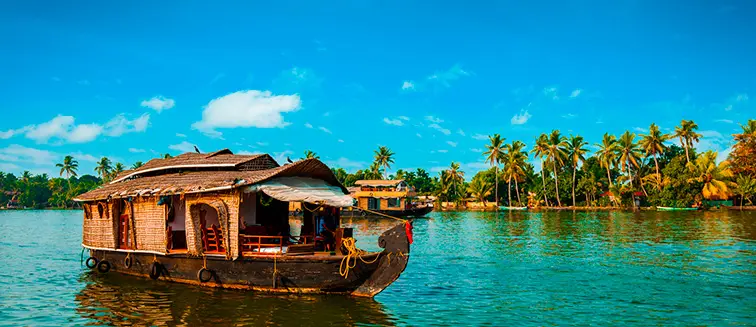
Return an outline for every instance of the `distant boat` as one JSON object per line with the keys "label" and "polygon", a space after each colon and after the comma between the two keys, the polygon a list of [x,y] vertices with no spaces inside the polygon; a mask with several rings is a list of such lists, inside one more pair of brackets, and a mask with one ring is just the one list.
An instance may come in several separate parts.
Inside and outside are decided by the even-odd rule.
{"label": "distant boat", "polygon": [[664,207],[658,206],[656,207],[657,211],[695,211],[699,210],[699,208],[685,207],[686,208],[674,207]]}
{"label": "distant boat", "polygon": [[506,211],[527,211],[528,209],[529,208],[525,206],[519,207],[513,207],[503,206],[499,206],[499,210]]}

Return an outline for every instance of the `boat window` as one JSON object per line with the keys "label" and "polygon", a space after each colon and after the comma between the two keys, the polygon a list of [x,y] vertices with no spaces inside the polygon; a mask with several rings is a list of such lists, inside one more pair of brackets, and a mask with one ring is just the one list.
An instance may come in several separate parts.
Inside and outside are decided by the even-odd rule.
{"label": "boat window", "polygon": [[388,207],[394,207],[392,208],[400,207],[400,199],[398,198],[389,198],[388,201]]}
{"label": "boat window", "polygon": [[105,210],[105,206],[107,206],[103,203],[101,202],[97,204],[97,206],[99,217],[97,218],[102,219],[107,218],[104,216]]}

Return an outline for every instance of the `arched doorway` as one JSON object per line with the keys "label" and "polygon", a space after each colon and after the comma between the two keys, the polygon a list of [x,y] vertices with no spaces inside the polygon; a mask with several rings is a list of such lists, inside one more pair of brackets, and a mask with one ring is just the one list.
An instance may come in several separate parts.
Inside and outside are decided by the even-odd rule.
{"label": "arched doorway", "polygon": [[213,206],[203,203],[192,204],[191,211],[193,218],[198,224],[201,233],[200,233],[202,249],[204,253],[225,253],[224,231],[219,213]]}

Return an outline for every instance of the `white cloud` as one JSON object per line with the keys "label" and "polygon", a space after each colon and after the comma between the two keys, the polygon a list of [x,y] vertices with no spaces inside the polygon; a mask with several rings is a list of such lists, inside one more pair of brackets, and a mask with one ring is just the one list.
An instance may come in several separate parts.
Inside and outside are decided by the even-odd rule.
{"label": "white cloud", "polygon": [[53,165],[59,156],[58,154],[48,151],[25,147],[17,144],[12,144],[5,148],[0,148],[0,160],[9,162],[20,163],[30,163],[38,165]]}
{"label": "white cloud", "polygon": [[436,124],[444,122],[445,121],[441,119],[433,116],[428,115],[430,116],[425,116],[425,119],[430,122],[432,123],[436,123]]}
{"label": "white cloud", "polygon": [[602,119],[600,118],[594,123],[598,124],[602,124],[604,123]]}
{"label": "white cloud", "polygon": [[178,137],[185,138],[187,137],[185,134],[179,133],[174,134]]}
{"label": "white cloud", "polygon": [[544,88],[543,93],[546,97],[554,100],[558,100],[559,98],[558,93],[557,95],[558,89],[555,87],[546,87],[548,88]]}
{"label": "white cloud", "polygon": [[234,154],[243,155],[251,155],[256,154],[256,153],[244,150],[239,151],[233,153],[236,153]]}
{"label": "white cloud", "polygon": [[451,141],[447,141],[446,143],[451,146],[454,147],[456,147],[458,143],[456,142]]}
{"label": "white cloud", "polygon": [[482,149],[475,148],[471,148],[470,150],[471,152],[480,153],[481,153],[485,151]]}
{"label": "white cloud", "polygon": [[313,128],[313,125],[309,123],[305,123],[304,126],[307,128]]}
{"label": "white cloud", "polygon": [[461,78],[466,76],[470,76],[470,72],[467,71],[461,68],[459,64],[452,66],[449,70],[443,71],[438,71],[431,75],[426,78],[430,82],[439,84],[446,87],[451,87],[450,83]]}
{"label": "white cloud", "polygon": [[283,113],[298,111],[301,104],[299,95],[274,95],[269,91],[247,90],[233,93],[214,99],[207,104],[202,114],[202,120],[194,123],[192,127],[210,136],[218,137],[222,134],[215,128],[225,128],[246,127],[269,128],[284,127],[290,124],[284,121]]}
{"label": "white cloud", "polygon": [[154,110],[159,113],[165,110],[173,108],[175,105],[175,100],[161,96],[155,96],[148,100],[143,100],[140,106],[149,108]]}
{"label": "white cloud", "polygon": [[329,160],[324,162],[330,167],[343,168],[347,170],[354,169],[362,169],[368,167],[368,163],[360,161],[356,161],[343,157],[338,158],[340,159],[334,160]]}
{"label": "white cloud", "polygon": [[579,96],[582,92],[582,90],[580,89],[576,89],[572,91],[570,95],[570,98],[575,98]]}
{"label": "white cloud", "polygon": [[733,105],[731,104],[727,105],[724,109],[726,111],[731,111],[733,109]]}
{"label": "white cloud", "polygon": [[28,126],[17,129],[12,129],[5,131],[0,131],[0,139],[8,139],[16,135],[19,135],[24,133],[32,126]]}
{"label": "white cloud", "polygon": [[401,88],[403,90],[414,90],[415,88],[415,84],[411,81],[404,81]]}
{"label": "white cloud", "polygon": [[338,139],[339,144],[340,143],[344,143],[344,140],[342,139]]}
{"label": "white cloud", "polygon": [[472,134],[472,138],[478,140],[488,140],[488,136],[481,134],[477,133],[473,135]]}
{"label": "white cloud", "polygon": [[405,116],[399,116],[396,118],[398,118],[405,121],[409,121],[410,119],[409,117]]}
{"label": "white cloud", "polygon": [[462,136],[466,136],[465,132],[461,129],[460,128],[457,132],[458,134]]}
{"label": "white cloud", "polygon": [[576,114],[568,113],[561,116],[561,117],[566,119],[570,119],[578,116]]}
{"label": "white cloud", "polygon": [[51,139],[55,138],[60,139],[69,143],[84,143],[94,140],[102,131],[102,127],[96,124],[86,124],[76,125],[75,120],[73,116],[64,116],[60,115],[47,122],[37,125],[28,126],[25,136],[30,139],[34,140],[38,143],[46,143]]}
{"label": "white cloud", "polygon": [[749,98],[748,94],[738,94],[734,97],[734,101],[737,102],[744,102],[749,100]]}
{"label": "white cloud", "polygon": [[428,127],[436,130],[446,135],[450,135],[451,133],[452,132],[448,129],[446,129],[435,123],[428,125]]}
{"label": "white cloud", "polygon": [[133,148],[129,148],[128,151],[132,153],[143,153],[146,151],[143,149]]}
{"label": "white cloud", "polygon": [[265,142],[256,142],[257,145],[261,146],[265,147],[263,146],[268,146],[269,144]]}
{"label": "white cloud", "polygon": [[394,119],[384,118],[383,121],[387,124],[397,126],[403,126],[404,124],[402,120],[398,119]]}
{"label": "white cloud", "polygon": [[520,125],[524,124],[532,117],[526,109],[522,109],[519,114],[515,114],[511,119],[511,124],[516,125]]}
{"label": "white cloud", "polygon": [[422,135],[420,133],[416,133],[416,135],[418,138],[422,138]]}
{"label": "white cloud", "polygon": [[194,147],[195,145],[186,141],[182,141],[181,143],[177,144],[169,145],[168,147],[169,149],[179,151],[183,153],[188,152],[194,152]]}
{"label": "white cloud", "polygon": [[320,126],[319,125],[318,129],[326,133],[331,134],[333,133],[328,129],[326,127]]}
{"label": "white cloud", "polygon": [[[98,162],[103,156],[98,156],[87,154],[81,152],[77,152],[75,153],[71,153],[70,155],[74,157],[74,158],[78,160],[83,161],[94,163]],[[117,162],[119,158],[111,157],[110,158],[113,162]]]}
{"label": "white cloud", "polygon": [[634,127],[633,130],[641,133],[645,133],[649,131],[648,130],[644,128],[640,127]]}
{"label": "white cloud", "polygon": [[734,122],[734,121],[727,119],[718,119],[714,121],[716,122],[720,122],[724,123],[733,124]]}
{"label": "white cloud", "polygon": [[446,153],[449,151],[445,149],[440,149],[442,150],[437,150],[437,152],[442,153]]}
{"label": "white cloud", "polygon": [[129,120],[122,114],[117,115],[107,123],[105,124],[104,129],[104,134],[108,136],[120,136],[126,133],[135,132],[141,132],[145,131],[149,123],[150,115],[146,113],[137,118],[133,120]]}

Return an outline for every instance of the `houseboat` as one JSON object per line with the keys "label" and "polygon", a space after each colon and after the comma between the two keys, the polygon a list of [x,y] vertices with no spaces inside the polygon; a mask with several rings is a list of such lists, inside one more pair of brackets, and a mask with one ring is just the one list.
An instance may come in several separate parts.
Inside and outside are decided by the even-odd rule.
{"label": "houseboat", "polygon": [[[340,228],[340,208],[351,207],[354,201],[325,164],[315,159],[303,160],[281,166],[269,155],[236,155],[225,149],[211,153],[186,153],[172,158],[154,159],[137,169],[124,172],[102,187],[80,195],[76,199],[84,209],[82,246],[89,250],[88,267],[101,273],[113,272],[167,281],[214,287],[270,292],[299,293],[333,293],[367,297],[373,297],[395,281],[404,270],[409,260],[412,224],[402,220],[379,236],[378,245],[383,251],[367,252],[356,248],[351,228]],[[288,210],[291,201],[303,202],[304,213],[300,228],[291,228]]]}
{"label": "houseboat", "polygon": [[355,182],[355,187],[350,188],[350,194],[354,197],[357,202],[357,208],[351,210],[347,209],[342,212],[346,215],[361,215],[363,216],[373,214],[388,215],[396,217],[422,217],[429,213],[433,210],[433,204],[427,202],[419,201],[415,191],[403,180],[359,180]]}

